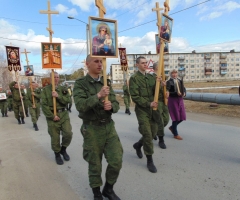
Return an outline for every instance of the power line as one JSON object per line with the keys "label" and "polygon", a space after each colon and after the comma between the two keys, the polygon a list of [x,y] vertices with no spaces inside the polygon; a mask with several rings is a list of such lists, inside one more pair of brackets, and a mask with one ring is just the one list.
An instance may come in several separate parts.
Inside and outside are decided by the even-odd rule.
{"label": "power line", "polygon": [[[40,22],[30,21],[22,20],[10,18],[4,17],[0,17],[1,18],[10,20],[23,22],[26,23],[42,24],[49,24],[47,23]],[[81,25],[76,25],[62,24],[53,24],[51,25],[64,26],[83,26]]]}
{"label": "power line", "polygon": [[[157,21],[156,19],[154,20],[153,20],[146,22],[142,24],[140,24],[136,26],[117,32],[119,33],[127,31],[138,27],[141,26],[145,25],[149,23]],[[173,15],[184,11],[192,8],[197,6],[208,2],[212,0],[208,0],[206,1],[205,1],[195,5],[189,7],[176,12],[169,15]]]}
{"label": "power line", "polygon": [[[35,43],[41,43],[43,42],[31,41],[18,39],[14,39],[10,38],[0,37],[1,39],[12,40],[21,41]],[[85,43],[87,42],[76,42],[72,43],[61,43],[64,44],[74,44]]]}

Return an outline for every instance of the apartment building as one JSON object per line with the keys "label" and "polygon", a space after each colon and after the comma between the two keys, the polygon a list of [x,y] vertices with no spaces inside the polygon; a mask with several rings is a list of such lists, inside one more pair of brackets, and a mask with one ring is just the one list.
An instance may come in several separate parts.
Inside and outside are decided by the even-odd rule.
{"label": "apartment building", "polygon": [[[200,82],[209,81],[213,81],[236,80],[240,80],[240,52],[235,52],[233,49],[229,52],[205,52],[197,53],[194,51],[191,53],[172,53],[164,55],[164,60],[165,74],[168,75],[171,69],[177,69],[179,73],[179,76],[183,77],[186,82],[191,82],[202,81]],[[144,56],[147,60],[148,64],[148,72],[151,72],[153,63],[158,61],[160,57],[156,54],[128,54],[127,57],[128,58],[129,74],[130,76],[137,71],[136,62],[136,58],[140,56]],[[119,64],[115,64],[114,69],[116,70],[111,70],[111,73],[113,82],[119,82],[123,81],[124,77]]]}

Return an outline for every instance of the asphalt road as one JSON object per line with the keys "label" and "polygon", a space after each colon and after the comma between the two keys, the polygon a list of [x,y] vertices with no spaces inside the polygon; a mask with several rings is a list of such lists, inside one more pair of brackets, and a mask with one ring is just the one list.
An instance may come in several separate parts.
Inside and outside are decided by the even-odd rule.
{"label": "asphalt road", "polygon": [[[158,171],[155,175],[151,173],[146,169],[146,158],[140,159],[136,156],[135,152],[132,146],[140,137],[136,117],[134,111],[131,116],[127,116],[122,109],[118,113],[113,116],[124,150],[123,165],[118,181],[115,186],[115,192],[124,200],[235,200],[240,199],[240,130],[239,119],[208,116],[189,113],[187,114],[188,120],[179,126],[179,132],[183,139],[182,141],[174,140],[169,130],[166,128],[165,142],[167,146],[166,150],[160,149],[156,141],[154,141],[154,161]],[[78,117],[77,111],[73,107],[73,111],[70,115],[74,133],[72,142],[70,146],[67,150],[71,157],[70,161],[61,166],[55,165],[54,155],[50,147],[50,138],[47,132],[47,125],[43,113],[38,121],[40,131],[36,132],[33,129],[30,117],[26,119],[26,125],[18,125],[14,117],[13,112],[9,113],[9,118],[0,118],[0,200],[93,200],[92,192],[88,184],[87,164],[82,157],[82,145],[83,141],[80,131],[81,121]],[[104,159],[103,164],[103,180],[105,179],[104,174],[106,167],[106,163]]]}

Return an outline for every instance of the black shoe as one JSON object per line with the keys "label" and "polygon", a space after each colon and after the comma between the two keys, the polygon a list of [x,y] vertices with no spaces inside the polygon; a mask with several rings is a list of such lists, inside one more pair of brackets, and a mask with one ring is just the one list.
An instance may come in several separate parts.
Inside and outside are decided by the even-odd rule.
{"label": "black shoe", "polygon": [[92,188],[92,189],[94,196],[94,200],[103,200],[102,194],[100,190],[100,187],[95,187],[97,188]]}
{"label": "black shoe", "polygon": [[131,113],[129,109],[126,109],[126,113],[130,115],[131,115]]}
{"label": "black shoe", "polygon": [[159,137],[159,147],[163,149],[166,149],[166,145],[165,145],[163,137]]}
{"label": "black shoe", "polygon": [[150,172],[155,173],[157,172],[157,168],[155,166],[153,162],[152,155],[148,155],[146,156],[147,158],[147,167]]}
{"label": "black shoe", "polygon": [[34,124],[35,131],[38,131],[39,130],[37,124]]}
{"label": "black shoe", "polygon": [[20,119],[16,119],[18,120],[18,124],[22,124],[21,123]]}
{"label": "black shoe", "polygon": [[24,118],[23,117],[21,118],[22,124],[25,124]]}
{"label": "black shoe", "polygon": [[66,151],[66,147],[62,146],[61,149],[60,154],[62,154],[65,161],[69,161],[70,160],[70,156],[68,155]]}
{"label": "black shoe", "polygon": [[55,159],[57,164],[59,165],[63,165],[64,163],[61,157],[60,153],[56,153],[55,151]]}
{"label": "black shoe", "polygon": [[71,113],[71,109],[69,109],[70,114]]}
{"label": "black shoe", "polygon": [[26,113],[26,117],[29,117],[28,113],[27,115]]}
{"label": "black shoe", "polygon": [[156,136],[152,139],[157,140],[157,135],[154,135]]}
{"label": "black shoe", "polygon": [[106,183],[103,189],[102,194],[103,196],[108,198],[110,200],[120,200],[120,199],[115,193],[113,190],[113,185],[110,185],[110,184],[106,182]]}
{"label": "black shoe", "polygon": [[4,117],[4,114],[2,114],[2,117]]}
{"label": "black shoe", "polygon": [[125,111],[125,114],[127,114],[127,108]]}
{"label": "black shoe", "polygon": [[140,158],[144,157],[143,156],[141,149],[142,145],[140,142],[138,142],[134,144],[133,147],[136,151],[137,156]]}
{"label": "black shoe", "polygon": [[8,114],[6,112],[5,117],[8,117]]}

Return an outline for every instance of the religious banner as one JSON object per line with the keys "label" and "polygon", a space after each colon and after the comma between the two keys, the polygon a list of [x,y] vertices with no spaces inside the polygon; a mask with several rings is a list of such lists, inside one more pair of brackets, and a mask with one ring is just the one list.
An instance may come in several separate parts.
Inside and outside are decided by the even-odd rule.
{"label": "religious banner", "polygon": [[[155,34],[156,49],[156,53],[159,54],[160,50],[161,42],[160,41],[159,34]],[[164,42],[164,54],[170,53],[169,52],[169,46],[167,42]]]}
{"label": "religious banner", "polygon": [[62,69],[62,65],[61,48],[61,43],[41,43],[42,55],[42,69]]}
{"label": "religious banner", "polygon": [[24,66],[24,72],[25,76],[34,76],[34,74],[33,65],[27,65],[29,66]]}
{"label": "religious banner", "polygon": [[0,93],[0,100],[6,100],[6,93]]}
{"label": "religious banner", "polygon": [[19,47],[7,46],[6,45],[7,60],[8,66],[8,70],[10,71],[14,70],[15,71],[21,71],[20,55],[19,54]]}
{"label": "religious banner", "polygon": [[117,49],[118,47],[118,43],[117,38],[118,40],[117,31],[117,21],[115,20],[107,19],[103,18],[89,17],[89,21],[90,41],[90,55],[95,57],[116,58],[118,57],[118,53]]}
{"label": "religious banner", "polygon": [[127,57],[126,52],[126,48],[118,48],[119,50],[119,54],[121,66],[123,71],[127,71],[128,69]]}
{"label": "religious banner", "polygon": [[46,77],[48,78],[43,78],[41,79],[42,83],[42,87],[44,87],[51,84],[51,81],[50,77]]}
{"label": "religious banner", "polygon": [[172,29],[173,23],[173,19],[168,16],[169,15],[162,14],[161,26],[159,32],[160,30],[160,38],[166,42],[169,43],[171,42]]}

